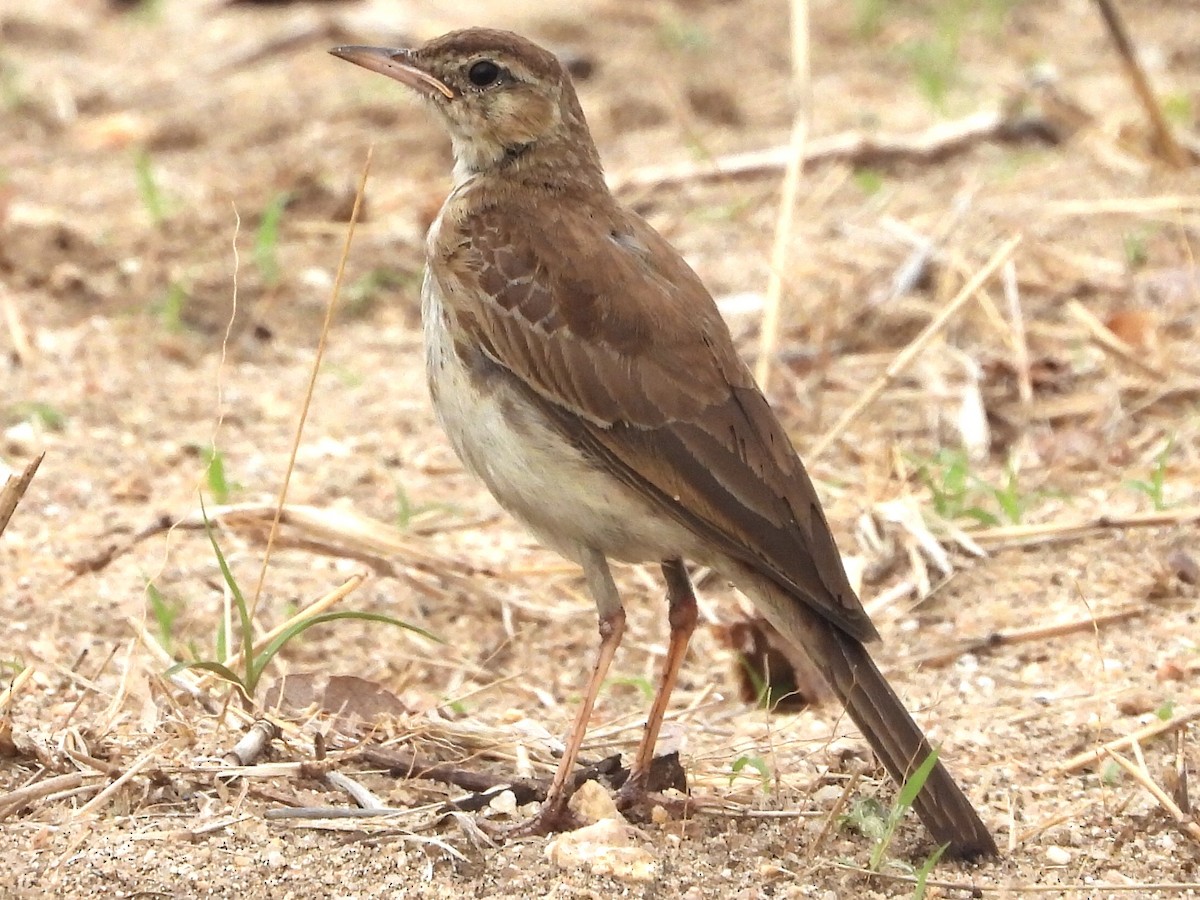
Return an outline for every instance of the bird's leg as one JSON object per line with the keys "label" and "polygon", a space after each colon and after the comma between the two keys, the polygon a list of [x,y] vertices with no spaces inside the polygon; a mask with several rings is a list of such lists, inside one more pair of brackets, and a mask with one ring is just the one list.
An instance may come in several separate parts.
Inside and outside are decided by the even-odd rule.
{"label": "bird's leg", "polygon": [[574,824],[566,807],[570,793],[568,786],[596,699],[625,630],[625,612],[604,556],[598,552],[589,550],[585,554],[583,564],[586,582],[596,604],[599,616],[600,643],[596,660],[562,757],[542,807],[535,817],[512,831],[512,836],[545,834],[570,828]]}
{"label": "bird's leg", "polygon": [[655,747],[665,712],[698,617],[695,595],[683,561],[679,558],[662,562],[662,571],[667,585],[668,617],[670,629],[668,649],[660,680],[629,777],[619,794],[618,805],[623,809],[635,806],[645,795]]}

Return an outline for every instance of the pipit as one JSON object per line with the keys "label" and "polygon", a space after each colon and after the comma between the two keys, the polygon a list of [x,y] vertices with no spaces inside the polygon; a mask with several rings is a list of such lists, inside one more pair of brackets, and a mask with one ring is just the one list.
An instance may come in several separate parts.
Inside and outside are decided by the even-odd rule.
{"label": "pipit", "polygon": [[[539,815],[523,829],[533,834],[562,826],[567,817],[567,787],[598,691],[625,630],[625,615],[608,560],[660,563],[666,585],[671,635],[663,672],[621,802],[627,806],[641,800],[661,721],[698,616],[684,559],[713,568],[742,590],[777,629],[811,657],[893,778],[903,783],[933,750],[863,646],[879,637],[850,584],[816,492],[786,433],[740,357],[708,291],[676,250],[642,219],[613,198],[570,77],[553,54],[514,33],[471,28],[445,35],[414,49],[339,47],[333,54],[404,83],[433,107],[453,140],[453,188],[428,235],[422,309],[428,380],[436,413],[462,463],[540,540],[580,565],[599,614],[599,652],[565,751]],[[939,759],[913,804],[935,840],[965,857],[996,853],[995,842],[973,807]]]}

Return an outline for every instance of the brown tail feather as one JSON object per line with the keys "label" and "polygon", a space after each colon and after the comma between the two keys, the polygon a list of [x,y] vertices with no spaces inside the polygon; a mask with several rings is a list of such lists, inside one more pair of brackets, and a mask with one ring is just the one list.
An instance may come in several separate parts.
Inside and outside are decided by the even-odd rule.
{"label": "brown tail feather", "polygon": [[[887,770],[898,784],[903,784],[932,751],[927,739],[876,666],[861,642],[827,625],[829,633],[828,665],[822,667],[833,688]],[[949,844],[948,852],[965,859],[998,853],[994,839],[970,802],[939,758],[912,805],[936,842]]]}
{"label": "brown tail feather", "polygon": [[[901,785],[932,751],[928,741],[858,639],[841,630],[766,579],[736,563],[730,567],[733,579],[786,638],[805,651],[818,667],[892,777]],[[998,854],[994,838],[940,759],[931,771],[912,806],[938,844],[949,844],[948,853],[966,858]]]}

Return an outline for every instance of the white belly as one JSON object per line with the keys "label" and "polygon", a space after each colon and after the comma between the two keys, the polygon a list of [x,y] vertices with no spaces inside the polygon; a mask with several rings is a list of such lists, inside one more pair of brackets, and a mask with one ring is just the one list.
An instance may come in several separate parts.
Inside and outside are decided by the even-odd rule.
{"label": "white belly", "polygon": [[612,476],[595,467],[529,403],[506,370],[483,364],[475,372],[459,358],[446,324],[447,313],[436,282],[427,271],[422,296],[428,378],[435,411],[455,451],[467,469],[482,479],[500,504],[532,530],[541,541],[578,562],[583,548],[596,550],[611,558],[631,562],[656,561],[679,556],[696,557],[696,540],[692,534]]}

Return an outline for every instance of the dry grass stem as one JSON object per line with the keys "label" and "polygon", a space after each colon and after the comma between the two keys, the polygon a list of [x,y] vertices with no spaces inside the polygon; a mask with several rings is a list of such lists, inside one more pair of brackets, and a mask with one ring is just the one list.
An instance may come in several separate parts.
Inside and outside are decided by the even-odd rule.
{"label": "dry grass stem", "polygon": [[19,475],[9,476],[0,490],[0,535],[3,533],[15,510],[17,505],[25,493],[46,454],[42,453],[27,464]]}
{"label": "dry grass stem", "polygon": [[810,861],[817,859],[822,847],[841,819],[842,812],[848,804],[856,789],[861,778],[861,772],[856,770],[846,782],[841,793],[825,818],[820,831],[808,850],[808,857]]}
{"label": "dry grass stem", "polygon": [[1020,297],[1015,264],[1010,259],[1001,269],[1001,278],[1008,314],[1014,354],[1014,366],[1017,374],[1018,396],[1021,404],[1027,411],[1033,400],[1033,391],[1030,367],[1030,358],[1027,335]]}
{"label": "dry grass stem", "polygon": [[[462,561],[440,556],[430,551],[428,541],[413,539],[390,524],[365,517],[345,509],[289,504],[280,511],[275,503],[248,502],[208,508],[207,515],[209,521],[260,532],[278,516],[279,526],[292,527],[311,550],[354,557],[376,562],[386,567],[386,556],[399,556],[404,564],[422,568],[443,577],[480,590],[477,579],[468,578],[474,567]],[[197,511],[170,524],[174,528],[203,529],[204,521]],[[161,533],[167,527],[161,524],[139,536]],[[562,566],[562,571],[574,572],[575,566]],[[277,542],[283,538],[277,534]]]}
{"label": "dry grass stem", "polygon": [[286,807],[267,809],[263,817],[270,821],[280,821],[292,819],[313,821],[322,820],[350,820],[379,818],[396,819],[421,815],[427,815],[435,811],[441,804],[422,807],[404,808],[386,808],[304,807]]}
{"label": "dry grass stem", "polygon": [[14,790],[0,796],[0,820],[37,800],[68,791],[73,791],[83,786],[85,781],[102,782],[103,775],[87,775],[77,772],[47,778],[30,785]]}
{"label": "dry grass stem", "polygon": [[[321,614],[339,603],[360,587],[368,576],[361,573],[352,576],[341,585],[319,598],[256,640],[253,646],[255,654],[260,652],[277,637],[295,625]],[[222,662],[227,666],[234,666],[242,661],[242,653],[240,650],[233,653]]]}
{"label": "dry grass stem", "polygon": [[265,582],[271,555],[300,445],[328,340],[328,335],[339,300],[343,278],[358,219],[360,215],[373,154],[373,145],[370,145],[365,159],[347,228],[341,256],[337,268],[310,373],[310,377],[297,421],[295,433],[284,476],[276,504],[277,510],[272,522],[259,574],[250,604],[249,617],[253,622]]}
{"label": "dry grass stem", "polygon": [[384,811],[388,809],[387,805],[364,786],[343,773],[335,771],[331,771],[326,774],[325,779],[330,786],[347,794],[357,805],[360,809],[374,811]]}
{"label": "dry grass stem", "polygon": [[13,699],[30,679],[35,671],[33,666],[24,666],[13,678],[9,685],[2,691],[0,691],[0,714],[5,711]]}
{"label": "dry grass stem", "polygon": [[782,185],[774,237],[755,368],[755,377],[762,391],[769,391],[769,380],[778,344],[781,305],[784,283],[784,273],[789,270],[795,212],[803,168],[803,149],[808,130],[807,114],[805,110],[799,110],[794,120],[791,145],[793,149]]}
{"label": "dry grass stem", "polygon": [[[924,883],[927,888],[936,888],[940,891],[953,891],[965,898],[990,897],[1019,897],[1023,895],[1035,896],[1048,894],[1066,897],[1080,895],[1090,898],[1103,896],[1106,892],[1121,893],[1177,893],[1181,896],[1190,896],[1189,892],[1200,889],[1200,882],[1120,882],[1097,882],[1089,879],[1086,883],[1072,884],[1066,883],[1044,884],[1011,884],[997,885],[969,882],[953,882],[927,878]],[[835,862],[827,865],[837,870],[856,873],[866,879],[872,879],[901,884],[916,885],[916,876],[872,870],[845,863]]]}
{"label": "dry grass stem", "polygon": [[12,343],[12,353],[15,361],[24,363],[32,359],[33,349],[10,292],[4,285],[0,285],[0,306]]}
{"label": "dry grass stem", "polygon": [[1095,0],[1106,27],[1117,48],[1125,72],[1141,104],[1155,136],[1156,148],[1169,164],[1177,168],[1185,168],[1189,163],[1188,156],[1178,142],[1157,98],[1144,68],[1140,62],[1131,36],[1114,0]]}
{"label": "dry grass stem", "polygon": [[1003,526],[975,529],[966,532],[976,543],[990,545],[1025,546],[1039,543],[1076,540],[1107,530],[1117,530],[1134,527],[1156,527],[1184,525],[1200,521],[1200,507],[1192,506],[1123,515],[1104,515],[1082,521]]}
{"label": "dry grass stem", "polygon": [[1194,841],[1200,844],[1200,825],[1190,816],[1184,813],[1174,801],[1153,779],[1147,769],[1144,760],[1140,759],[1137,765],[1119,753],[1111,749],[1106,749],[1106,754],[1140,784],[1174,820],[1177,825]]}
{"label": "dry grass stem", "polygon": [[895,356],[887,368],[843,413],[834,424],[805,454],[810,463],[820,457],[858,416],[873,403],[898,376],[902,374],[956,313],[963,307],[1012,254],[1022,239],[1019,235],[1010,238],[995,251],[991,257],[913,340]]}
{"label": "dry grass stem", "polygon": [[1050,639],[1083,631],[1089,631],[1143,615],[1147,612],[1145,606],[1137,606],[1084,618],[1042,626],[1004,631],[997,631],[981,637],[965,640],[949,649],[915,657],[918,665],[936,667],[946,665],[965,654],[997,647]]}
{"label": "dry grass stem", "polygon": [[792,68],[796,107],[788,149],[788,154],[777,212],[755,373],[760,390],[767,392],[779,338],[780,310],[786,272],[791,271],[788,263],[791,251],[796,208],[802,176],[809,127],[810,103],[809,37],[807,0],[791,0]]}
{"label": "dry grass stem", "polygon": [[1039,205],[1039,209],[1046,217],[1081,217],[1085,218],[1102,215],[1156,216],[1200,211],[1200,194],[1192,195],[1170,195],[1122,198],[1106,198],[1098,200],[1081,200],[1053,201]]}
{"label": "dry grass stem", "polygon": [[1128,748],[1134,745],[1140,745],[1157,736],[1175,731],[1195,721],[1200,720],[1200,708],[1177,712],[1169,719],[1154,721],[1130,734],[1107,742],[1097,748],[1076,755],[1054,770],[1053,774],[1059,775],[1074,772],[1092,765],[1101,759],[1110,751]]}
{"label": "dry grass stem", "polygon": [[74,812],[73,817],[78,819],[95,813],[111,799],[113,795],[119,791],[142,771],[150,766],[160,755],[162,748],[157,746],[140,755],[129,767],[124,773],[110,784],[89,802]]}
{"label": "dry grass stem", "polygon": [[871,306],[890,302],[912,291],[928,274],[930,265],[962,222],[971,207],[976,191],[972,186],[959,192],[947,213],[941,217],[936,227],[928,236],[918,231],[907,223],[891,218],[884,219],[880,224],[890,232],[894,233],[913,247],[912,252],[897,269],[889,285],[874,292],[871,297]]}
{"label": "dry grass stem", "polygon": [[[939,123],[921,132],[909,135],[854,131],[807,140],[803,163],[806,167],[826,163],[843,163],[856,167],[885,164],[902,160],[928,163],[939,162],[989,140],[1006,140],[1015,126],[1007,111],[975,113],[960,119]],[[689,182],[772,176],[787,169],[792,152],[791,142],[782,146],[719,156],[702,162],[690,161],[641,167],[611,181],[615,191],[670,187]],[[1032,136],[1037,129],[1029,128]]]}

